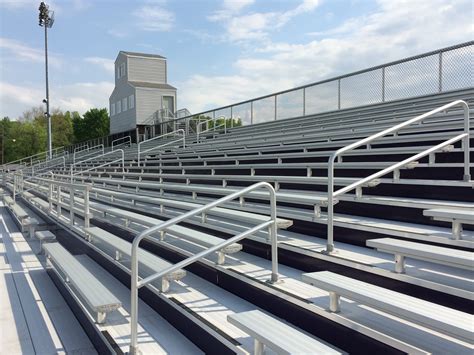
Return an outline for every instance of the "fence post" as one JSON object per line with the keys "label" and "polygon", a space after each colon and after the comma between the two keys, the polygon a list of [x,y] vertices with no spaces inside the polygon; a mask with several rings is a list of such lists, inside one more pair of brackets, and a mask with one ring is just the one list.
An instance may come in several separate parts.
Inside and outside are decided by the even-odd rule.
{"label": "fence post", "polygon": [[342,109],[341,108],[341,79],[338,79],[338,110]]}
{"label": "fence post", "polygon": [[382,102],[385,102],[385,67],[383,67],[382,70]]}
{"label": "fence post", "polygon": [[254,114],[253,105],[254,107],[253,103],[255,102],[251,101],[251,110],[250,114],[251,118],[250,116],[251,120],[251,125],[255,122],[253,122],[254,120]]}
{"label": "fence post", "polygon": [[277,96],[279,95],[275,95],[274,98],[274,121],[278,120],[277,119]]}
{"label": "fence post", "polygon": [[441,93],[443,89],[442,86],[442,75],[443,59],[443,55],[442,57],[443,52],[440,52],[439,55],[439,62],[438,79],[439,85],[438,89],[439,93]]}
{"label": "fence post", "polygon": [[304,87],[303,90],[303,116],[307,115],[306,114],[306,87]]}

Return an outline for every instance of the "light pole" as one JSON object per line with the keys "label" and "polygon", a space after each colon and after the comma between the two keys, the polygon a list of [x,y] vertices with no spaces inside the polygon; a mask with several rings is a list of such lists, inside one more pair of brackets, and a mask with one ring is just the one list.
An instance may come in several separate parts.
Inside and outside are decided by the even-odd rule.
{"label": "light pole", "polygon": [[42,1],[39,7],[39,26],[44,27],[45,41],[45,61],[46,93],[46,97],[43,101],[46,105],[46,109],[45,116],[47,117],[48,135],[48,158],[52,160],[52,140],[51,119],[50,112],[49,93],[48,70],[48,61],[47,38],[47,29],[52,27],[54,20],[54,12],[49,10],[49,7]]}

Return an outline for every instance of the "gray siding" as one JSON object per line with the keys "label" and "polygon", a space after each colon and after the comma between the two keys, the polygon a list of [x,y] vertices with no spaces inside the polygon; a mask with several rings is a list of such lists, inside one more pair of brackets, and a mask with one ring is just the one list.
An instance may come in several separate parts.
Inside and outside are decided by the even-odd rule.
{"label": "gray siding", "polygon": [[[116,59],[115,64],[114,76],[115,78],[115,85],[118,86],[116,85],[126,84],[128,80],[128,67],[127,58],[124,54],[120,53]],[[119,68],[122,63],[125,63],[125,76],[124,76],[119,79],[117,76],[117,72]]]}
{"label": "gray siding", "polygon": [[[110,117],[110,133],[113,134],[130,130],[136,128],[136,98],[135,101],[135,105],[133,109],[129,109],[120,113],[121,114],[116,114]],[[135,88],[125,82],[120,84],[116,86],[109,100],[109,111],[110,109],[110,105],[120,100],[133,94],[136,96],[135,92]]]}
{"label": "gray siding", "polygon": [[128,59],[128,80],[131,81],[145,82],[158,83],[166,83],[166,60],[162,59],[154,58],[145,58],[129,56]]}
{"label": "gray siding", "polygon": [[149,119],[151,115],[161,108],[162,103],[161,96],[174,96],[174,111],[176,111],[176,90],[164,90],[144,88],[136,88],[136,106],[137,110],[136,114],[137,120],[137,124],[139,125],[143,123]]}

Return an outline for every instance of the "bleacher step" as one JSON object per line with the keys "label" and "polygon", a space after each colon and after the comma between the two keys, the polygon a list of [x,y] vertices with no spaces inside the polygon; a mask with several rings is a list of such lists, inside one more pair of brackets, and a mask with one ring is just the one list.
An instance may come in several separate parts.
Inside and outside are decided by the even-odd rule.
{"label": "bleacher step", "polygon": [[472,315],[445,307],[397,292],[327,271],[308,273],[302,275],[302,280],[316,287],[318,287],[330,292],[331,298],[330,311],[344,313],[344,306],[339,305],[339,297],[345,297],[352,301],[355,301],[363,304],[431,328],[454,337],[472,342],[473,337],[472,326],[474,319]]}

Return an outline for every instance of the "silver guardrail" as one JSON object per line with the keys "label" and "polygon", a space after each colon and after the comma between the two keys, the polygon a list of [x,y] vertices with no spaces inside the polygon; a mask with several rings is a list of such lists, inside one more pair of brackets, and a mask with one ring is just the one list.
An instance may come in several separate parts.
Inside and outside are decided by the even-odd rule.
{"label": "silver guardrail", "polygon": [[[132,244],[131,261],[131,337],[130,350],[129,354],[138,354],[138,289],[159,278],[163,277],[167,274],[187,266],[227,246],[237,242],[254,234],[260,230],[265,228],[269,228],[269,240],[271,244],[272,271],[270,281],[273,283],[279,280],[278,267],[277,223],[276,196],[274,188],[268,182],[260,182],[188,212],[145,230],[135,237]],[[265,188],[269,191],[270,208],[271,212],[270,219],[235,236],[219,244],[192,256],[159,272],[139,280],[138,269],[138,248],[141,241],[151,235],[162,231],[187,219],[200,214],[205,218],[206,211],[231,200],[238,198],[258,188]]]}
{"label": "silver guardrail", "polygon": [[[12,161],[4,163],[1,167],[3,170],[8,168],[9,165],[22,165],[29,166],[42,162],[46,162],[50,160],[52,160],[48,158],[48,151],[42,151],[44,152],[37,153],[33,155]],[[52,151],[53,159],[59,156],[61,149],[63,154],[64,152],[65,154],[64,146],[59,147],[55,148]],[[37,157],[41,157],[42,155],[45,159],[34,159]]]}
{"label": "silver guardrail", "polygon": [[[30,181],[23,180],[22,176],[17,175],[14,184],[14,192],[18,189],[18,193],[25,192],[24,187],[24,183],[27,182],[27,185],[35,185],[25,191],[38,190],[40,186],[48,186],[48,215],[55,217],[60,221],[63,212],[62,208],[69,209],[69,225],[72,227],[76,226],[75,217],[76,213],[84,218],[84,227],[87,228],[90,226],[90,220],[92,216],[90,209],[90,191],[92,187],[90,184],[81,184],[66,182],[54,179],[55,175],[51,172],[47,172],[51,175],[51,179],[37,177],[33,177]],[[82,200],[83,209],[77,208],[75,195],[79,195]],[[63,194],[67,194],[68,191],[68,202],[64,202]],[[53,209],[54,205],[56,205],[56,216],[54,216]],[[35,180],[38,184],[33,184],[31,180]]]}
{"label": "silver guardrail", "polygon": [[[328,201],[327,224],[327,240],[326,253],[332,253],[334,249],[334,199],[343,194],[358,188],[369,181],[380,177],[389,173],[394,172],[394,179],[397,179],[399,175],[399,169],[412,162],[416,161],[458,141],[462,141],[462,146],[464,153],[464,181],[470,181],[470,159],[469,150],[470,146],[469,137],[470,133],[469,110],[468,104],[462,100],[457,100],[435,109],[365,138],[339,149],[330,156],[328,163]],[[442,112],[455,106],[462,106],[464,113],[464,121],[463,133],[455,136],[441,143],[427,149],[415,155],[388,167],[384,169],[338,190],[334,191],[334,167],[337,159],[347,152],[355,149],[361,146],[368,145],[377,139],[398,131],[406,127],[424,120],[434,115]]]}
{"label": "silver guardrail", "polygon": [[[138,151],[138,165],[140,165],[141,157],[142,154],[157,150],[166,146],[168,146],[181,141],[182,139],[183,148],[185,148],[186,144],[185,140],[186,136],[185,132],[182,128],[172,132],[166,133],[156,137],[143,141],[139,143],[138,144],[137,153]],[[161,139],[168,136],[175,136],[178,135],[182,135],[182,137],[176,140],[152,147],[143,151],[142,148],[143,145],[156,140]]]}
{"label": "silver guardrail", "polygon": [[131,136],[129,135],[127,136],[116,139],[112,141],[111,146],[112,151],[113,151],[115,147],[127,144],[131,145],[132,143]]}
{"label": "silver guardrail", "polygon": [[[200,140],[200,135],[207,132],[212,131],[210,130],[214,131],[217,129],[224,128],[224,133],[227,133],[226,116],[222,116],[216,119],[211,119],[203,121],[197,121],[196,129],[197,141],[199,144]],[[218,125],[217,123],[219,119],[223,119],[223,123]],[[209,127],[209,122],[213,122],[213,123],[212,127]],[[203,130],[202,127],[205,123],[206,129]]]}
{"label": "silver guardrail", "polygon": [[[123,163],[122,164],[122,172],[126,171],[125,170],[125,154],[123,149],[115,149],[117,150],[110,151],[106,153],[96,156],[74,163],[70,165],[70,173],[71,183],[73,180],[73,176],[78,175],[100,168],[119,162]],[[75,173],[74,172],[74,168],[79,165],[86,163],[90,163],[94,161],[105,157],[111,155],[117,155],[121,154],[120,158],[105,162],[105,163],[86,169],[82,169]]]}
{"label": "silver guardrail", "polygon": [[[93,147],[86,146],[86,148],[82,149],[76,151],[76,148],[73,154],[73,163],[76,163],[76,158],[83,158],[97,153],[98,150],[102,152],[103,155],[105,153],[105,149],[103,144],[98,144],[100,145],[92,146]],[[87,154],[82,154],[85,153]]]}

